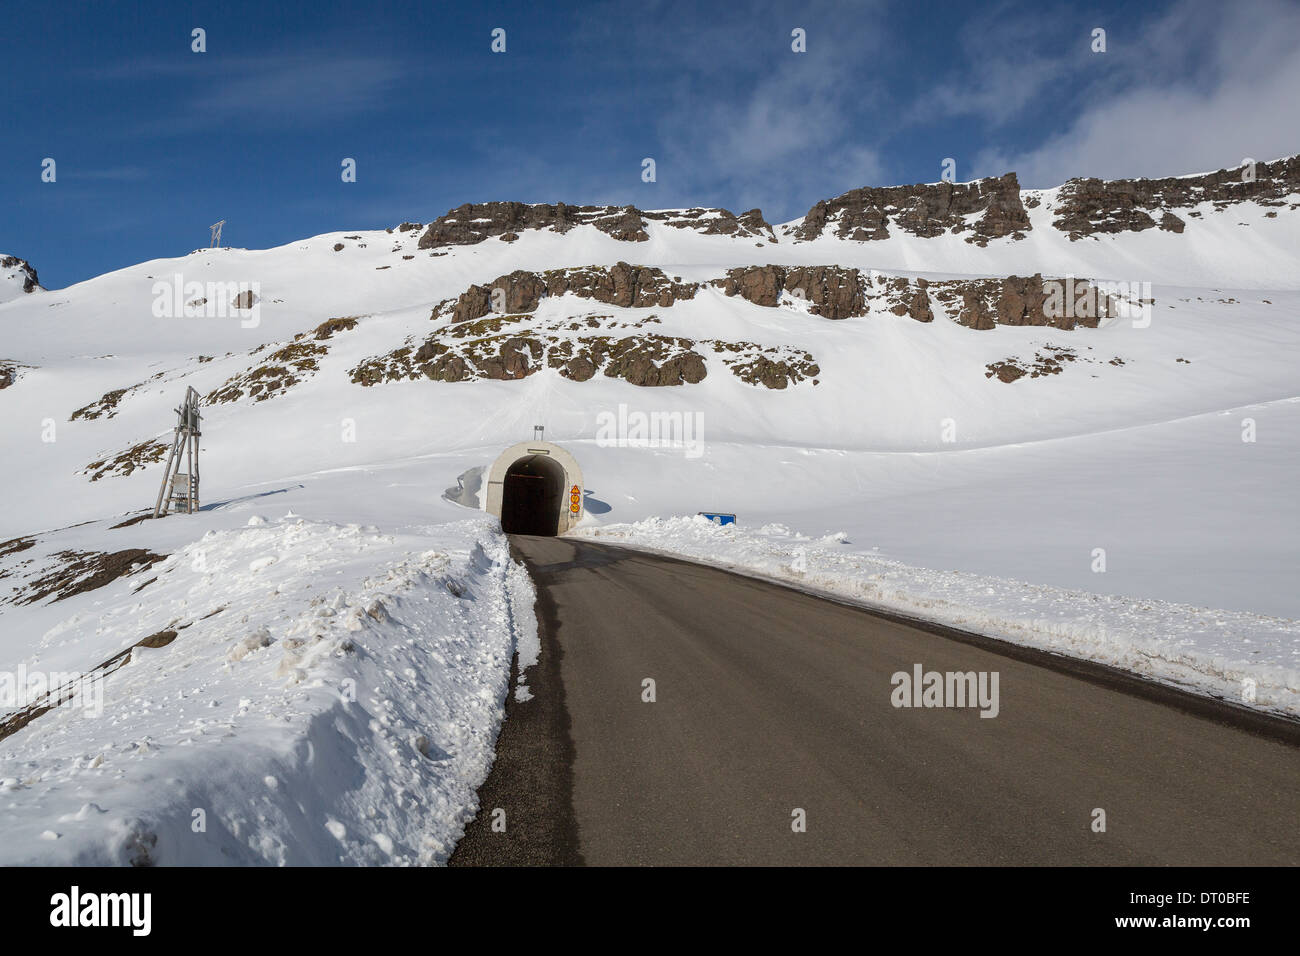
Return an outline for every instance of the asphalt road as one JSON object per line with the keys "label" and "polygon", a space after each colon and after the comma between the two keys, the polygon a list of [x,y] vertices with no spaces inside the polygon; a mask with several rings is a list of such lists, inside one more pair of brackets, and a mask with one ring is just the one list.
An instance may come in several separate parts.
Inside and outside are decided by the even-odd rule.
{"label": "asphalt road", "polygon": [[[541,662],[524,676],[534,698],[509,705],[492,774],[480,791],[481,810],[452,857],[452,864],[847,864],[1300,865],[1300,726],[1153,685],[1100,667],[894,619],[724,571],[575,539],[515,537],[516,554],[527,561],[538,588],[543,647]],[[893,674],[924,671],[998,673],[998,716],[983,719],[977,707],[894,707]],[[505,830],[492,830],[489,813],[505,810]],[[645,679],[654,680],[654,702],[645,701]],[[1105,832],[1096,832],[1097,809],[1105,811]]]}

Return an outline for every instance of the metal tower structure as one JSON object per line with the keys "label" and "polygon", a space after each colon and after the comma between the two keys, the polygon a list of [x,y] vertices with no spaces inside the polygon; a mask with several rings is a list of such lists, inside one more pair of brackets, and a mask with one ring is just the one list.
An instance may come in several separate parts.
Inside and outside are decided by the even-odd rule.
{"label": "metal tower structure", "polygon": [[193,387],[188,387],[183,405],[176,409],[178,417],[172,445],[153,514],[154,519],[166,515],[171,508],[191,514],[199,510],[199,446],[200,428],[199,395]]}
{"label": "metal tower structure", "polygon": [[221,220],[211,226],[212,236],[209,248],[220,248],[222,230],[225,220]]}

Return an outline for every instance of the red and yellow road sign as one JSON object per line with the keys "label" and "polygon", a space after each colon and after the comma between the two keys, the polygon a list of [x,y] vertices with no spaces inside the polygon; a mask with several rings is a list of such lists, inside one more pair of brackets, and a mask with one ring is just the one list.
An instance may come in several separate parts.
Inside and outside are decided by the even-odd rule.
{"label": "red and yellow road sign", "polygon": [[578,485],[574,484],[570,491],[570,510],[572,514],[578,514],[581,510],[581,491]]}

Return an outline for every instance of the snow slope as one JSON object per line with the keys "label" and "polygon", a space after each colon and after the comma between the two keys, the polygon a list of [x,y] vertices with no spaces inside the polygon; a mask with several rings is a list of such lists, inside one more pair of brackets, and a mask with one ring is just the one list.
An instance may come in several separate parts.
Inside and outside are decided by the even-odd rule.
{"label": "snow slope", "polygon": [[[444,862],[476,809],[475,792],[489,770],[513,653],[522,648],[524,665],[536,644],[532,585],[486,517],[381,532],[373,526],[294,515],[288,503],[320,516],[334,493],[287,493],[227,505],[201,538],[184,542],[193,529],[172,521],[149,526],[149,545],[175,550],[152,569],[28,615],[46,629],[38,640],[8,628],[14,610],[3,608],[6,664],[21,674],[92,674],[82,695],[0,742],[0,805],[6,836],[0,856],[5,864],[423,864]],[[145,634],[175,634],[162,648],[135,647],[124,666],[99,679],[96,665]],[[114,534],[99,522],[56,536],[57,547],[95,545]]]}

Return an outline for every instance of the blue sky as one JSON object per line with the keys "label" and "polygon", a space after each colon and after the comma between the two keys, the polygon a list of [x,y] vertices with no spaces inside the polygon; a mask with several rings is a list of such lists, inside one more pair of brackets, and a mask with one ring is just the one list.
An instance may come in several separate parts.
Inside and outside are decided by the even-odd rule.
{"label": "blue sky", "polygon": [[[0,251],[29,259],[52,289],[128,264],[207,245],[209,224],[225,218],[225,244],[259,249],[324,232],[429,220],[464,202],[496,199],[762,209],[770,222],[795,218],[818,200],[858,186],[938,180],[944,158],[955,158],[959,180],[1017,170],[1024,186],[1051,186],[1073,175],[1156,176],[1210,169],[1300,152],[1300,4],[1281,0],[1224,4],[1194,0],[1127,4],[806,2],[413,3],[229,3],[55,3],[38,7],[6,3],[0,65],[6,104],[0,148]],[[343,158],[357,160],[357,182],[341,182]],[[491,31],[506,30],[506,53],[491,53]],[[193,28],[206,29],[206,53],[191,52]],[[41,162],[56,160],[57,182],[41,183]],[[641,162],[656,159],[657,182],[641,182]],[[807,53],[790,50],[794,28],[806,30]],[[1106,29],[1106,53],[1092,52],[1092,30]]]}

